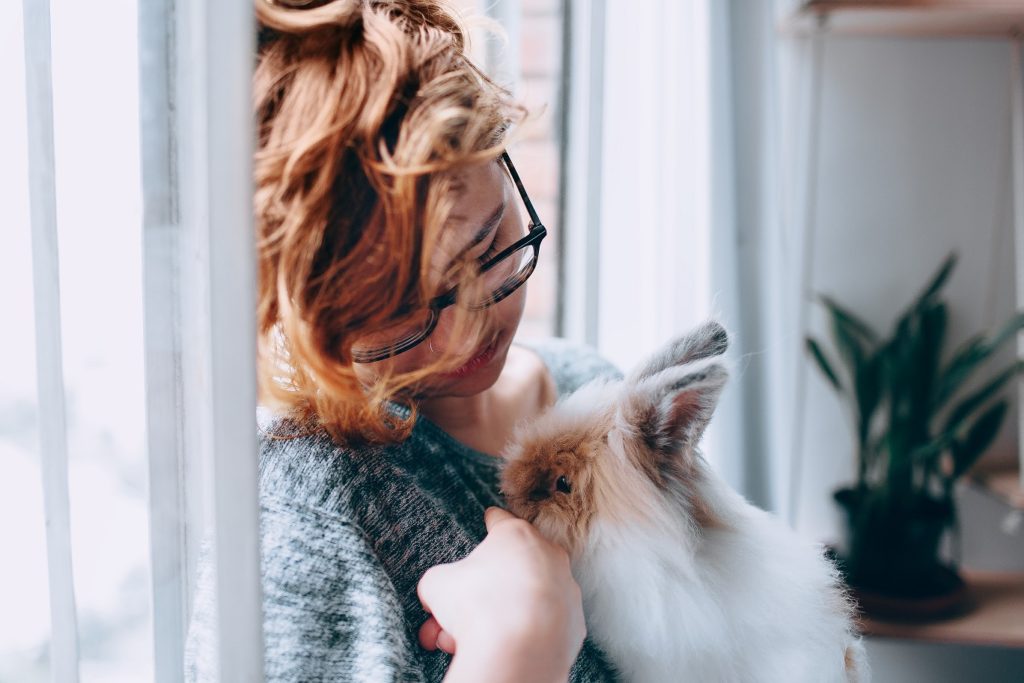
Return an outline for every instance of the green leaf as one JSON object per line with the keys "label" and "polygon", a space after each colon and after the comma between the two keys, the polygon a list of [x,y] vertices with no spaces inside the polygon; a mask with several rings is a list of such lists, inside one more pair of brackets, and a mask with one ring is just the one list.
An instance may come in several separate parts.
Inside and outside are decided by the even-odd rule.
{"label": "green leaf", "polygon": [[1006,383],[1024,369],[1024,361],[1020,360],[998,374],[988,383],[980,389],[965,399],[949,414],[943,432],[949,433],[957,431],[962,423],[975,411],[1001,390]]}
{"label": "green leaf", "polygon": [[839,318],[833,317],[832,324],[832,332],[835,344],[847,368],[850,377],[855,378],[860,371],[863,364],[866,351],[861,341],[846,323]]}
{"label": "green leaf", "polygon": [[917,382],[916,376],[921,336],[920,314],[912,311],[900,321],[895,334],[888,344],[886,352],[885,381],[889,400],[888,405],[889,454],[890,472],[903,461],[909,458],[912,452],[928,436],[921,431],[914,393]]}
{"label": "green leaf", "polygon": [[806,347],[816,361],[820,370],[832,384],[836,390],[841,392],[843,389],[841,382],[833,369],[831,364],[817,342],[812,338],[808,337],[806,340]]}
{"label": "green leaf", "polygon": [[947,434],[943,434],[920,445],[913,449],[910,457],[913,462],[927,462],[939,456],[953,445],[953,441]]}
{"label": "green leaf", "polygon": [[895,338],[903,337],[914,320],[918,316],[931,305],[933,299],[945,284],[956,264],[957,258],[956,253],[950,253],[927,286],[911,305],[899,318],[896,327]]}
{"label": "green leaf", "polygon": [[882,398],[884,350],[879,350],[873,354],[860,368],[855,379],[855,390],[858,409],[858,418],[859,440],[862,446],[866,445],[872,419]]}
{"label": "green leaf", "polygon": [[958,258],[955,252],[949,254],[927,287],[917,300],[914,306],[915,309],[921,309],[925,307],[931,298],[937,294],[945,284],[955,267]]}
{"label": "green leaf", "polygon": [[990,338],[980,335],[973,337],[959,349],[946,367],[938,386],[933,404],[936,410],[941,408],[956,392],[978,367],[1005,343],[1014,338],[1019,331],[1024,328],[1024,311],[1014,316],[998,331]]}
{"label": "green leaf", "polygon": [[869,325],[845,308],[832,298],[826,295],[820,295],[819,298],[829,311],[834,324],[841,326],[850,334],[871,345],[878,344],[878,335]]}
{"label": "green leaf", "polygon": [[954,466],[953,479],[959,477],[969,469],[992,443],[997,436],[1008,408],[1008,402],[1000,401],[983,413],[971,426],[965,438],[961,441],[954,442],[953,448]]}
{"label": "green leaf", "polygon": [[933,391],[938,381],[938,377],[942,345],[945,337],[947,314],[946,304],[939,302],[921,311],[919,325],[919,333],[916,339],[916,346],[911,357],[913,374],[909,385],[911,400],[916,418],[926,426],[931,413]]}
{"label": "green leaf", "polygon": [[969,340],[959,348],[947,365],[940,378],[933,404],[934,409],[940,409],[952,396],[973,372],[990,354],[984,335],[977,335]]}
{"label": "green leaf", "polygon": [[1000,347],[1004,343],[1009,340],[1015,338],[1017,333],[1024,328],[1024,312],[1019,312],[1010,318],[998,332],[994,334],[987,344],[993,351]]}

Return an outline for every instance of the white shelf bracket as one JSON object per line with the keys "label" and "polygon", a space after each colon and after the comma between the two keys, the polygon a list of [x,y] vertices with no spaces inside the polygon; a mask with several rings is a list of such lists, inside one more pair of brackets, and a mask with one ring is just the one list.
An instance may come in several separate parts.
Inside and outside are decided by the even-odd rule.
{"label": "white shelf bracket", "polygon": [[[1021,33],[1015,33],[1011,40],[1012,53],[1011,72],[1012,129],[1011,133],[1012,147],[1012,171],[1015,263],[1015,309],[1019,311],[1024,307],[1024,60],[1024,51]],[[1019,486],[1024,490],[1024,378],[1017,379],[1018,402],[1018,434]],[[1024,331],[1017,334],[1017,358],[1024,357]]]}

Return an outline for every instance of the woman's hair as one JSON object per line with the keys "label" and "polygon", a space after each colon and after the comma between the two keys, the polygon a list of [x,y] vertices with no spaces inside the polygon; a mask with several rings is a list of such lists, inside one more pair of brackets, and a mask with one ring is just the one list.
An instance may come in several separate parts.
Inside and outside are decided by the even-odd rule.
{"label": "woman's hair", "polygon": [[[470,164],[498,158],[509,126],[522,118],[524,110],[470,62],[466,53],[467,34],[450,8],[436,0],[335,0],[331,1],[255,0],[260,37],[253,89],[258,137],[255,158],[255,216],[258,239],[258,320],[261,400],[283,408],[304,423],[313,418],[341,442],[389,442],[406,438],[416,418],[415,405],[408,398],[419,380],[465,361],[451,352],[415,372],[385,375],[369,387],[360,383],[353,365],[351,345],[360,335],[392,323],[435,296],[437,282],[425,277],[457,191],[456,172]],[[484,335],[487,317],[462,314],[455,315],[459,335]],[[393,399],[411,408],[400,414],[387,408]]]}

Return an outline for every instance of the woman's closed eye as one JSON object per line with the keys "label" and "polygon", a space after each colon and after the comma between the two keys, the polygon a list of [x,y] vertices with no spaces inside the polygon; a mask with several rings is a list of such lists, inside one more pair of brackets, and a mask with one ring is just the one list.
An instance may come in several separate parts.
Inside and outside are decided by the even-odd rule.
{"label": "woman's closed eye", "polygon": [[452,265],[445,277],[443,290],[447,290],[457,285],[465,278],[468,273],[476,271],[499,253],[504,246],[496,232],[494,236],[486,250],[476,257],[467,256],[460,262]]}
{"label": "woman's closed eye", "polygon": [[499,245],[499,241],[497,236],[492,241],[490,245],[477,259],[479,264],[483,265],[499,253],[503,247]]}

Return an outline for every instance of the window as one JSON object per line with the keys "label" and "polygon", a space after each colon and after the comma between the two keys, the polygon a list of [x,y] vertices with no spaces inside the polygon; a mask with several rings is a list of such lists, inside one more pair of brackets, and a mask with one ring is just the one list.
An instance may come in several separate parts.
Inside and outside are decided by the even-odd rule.
{"label": "window", "polygon": [[[3,87],[9,101],[2,114],[3,153],[0,163],[7,226],[0,262],[6,301],[0,392],[0,447],[5,465],[0,491],[7,518],[0,537],[10,559],[0,571],[0,603],[19,618],[2,620],[0,636],[0,680],[47,680],[66,671],[61,661],[51,661],[50,599],[59,615],[77,615],[77,646],[82,680],[135,681],[153,678],[147,485],[146,430],[142,328],[140,201],[138,173],[137,57],[135,4],[121,1],[100,16],[83,3],[54,2],[52,9],[52,64],[57,243],[48,257],[59,257],[59,281],[35,290],[36,312],[60,323],[60,346],[34,335],[32,228],[38,241],[43,226],[30,226],[28,166],[30,152],[37,167],[44,163],[37,146],[29,150],[21,3],[4,3],[0,11],[3,34]],[[37,385],[36,357],[44,369],[60,371],[67,441],[66,500],[43,500],[41,430],[56,438],[51,389]],[[70,514],[70,552],[74,603],[65,603],[48,579],[44,510],[50,518],[64,503]],[[33,63],[46,57],[43,46],[29,42]],[[60,583],[63,575],[56,560],[50,565]],[[46,191],[35,176],[33,192]],[[47,133],[37,119],[35,134]]]}
{"label": "window", "polygon": [[[222,666],[251,681],[260,676],[253,365],[253,272],[247,162],[225,167],[226,160],[246,159],[248,95],[229,86],[246,81],[251,64],[251,5],[200,0],[118,0],[102,13],[68,0],[28,0],[30,21],[23,21],[21,3],[0,3],[0,84],[10,101],[0,115],[0,189],[9,229],[0,256],[0,286],[6,294],[0,381],[0,512],[17,523],[0,525],[0,544],[17,560],[0,568],[0,602],[19,618],[0,620],[0,680],[94,680],[99,681],[178,680],[200,539],[206,526],[233,531],[221,535],[220,621]],[[682,40],[662,20],[696,26],[693,34],[706,40],[703,4],[661,0],[645,10],[566,0],[458,0],[472,11],[488,13],[507,29],[509,45],[479,41],[476,56],[535,113],[511,152],[532,199],[551,233],[532,279],[521,336],[561,334],[594,344],[621,367],[697,313],[691,304],[707,292],[678,294],[680,262],[657,250],[658,241],[690,246],[689,274],[702,263],[707,226],[703,185],[689,196],[677,189],[704,171],[706,107],[701,63],[682,73],[682,44],[700,55],[706,43]],[[638,120],[631,113],[630,98],[638,96],[661,118]],[[55,223],[31,212],[29,197],[55,206]],[[55,156],[51,186],[46,141],[52,132]],[[52,97],[53,126],[39,114]],[[657,82],[682,79],[680,86],[657,90]],[[687,160],[665,151],[683,144]],[[683,129],[676,126],[681,111],[691,118]],[[605,30],[630,22],[630,32]],[[563,54],[574,73],[565,78]],[[56,263],[60,278],[45,275]]]}
{"label": "window", "polygon": [[559,328],[559,286],[563,238],[561,222],[561,158],[564,85],[562,58],[562,42],[564,11],[564,0],[457,0],[456,5],[468,16],[489,16],[499,23],[504,35],[488,33],[476,22],[471,22],[471,48],[476,59],[499,83],[509,88],[530,111],[530,116],[512,150],[514,160],[529,194],[552,237],[545,242],[537,268],[528,285],[529,293],[519,336],[528,338],[554,335]]}

